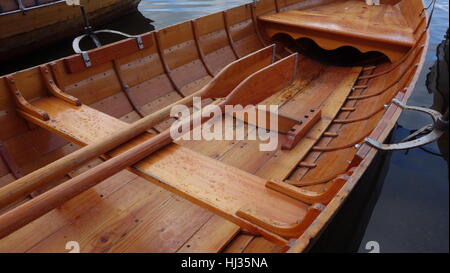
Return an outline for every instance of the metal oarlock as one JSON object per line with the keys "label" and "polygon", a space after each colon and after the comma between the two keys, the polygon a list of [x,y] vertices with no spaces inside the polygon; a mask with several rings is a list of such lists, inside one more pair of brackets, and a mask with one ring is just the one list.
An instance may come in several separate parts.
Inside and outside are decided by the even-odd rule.
{"label": "metal oarlock", "polygon": [[119,35],[128,38],[135,38],[137,43],[138,48],[142,50],[144,47],[143,41],[141,36],[137,35],[129,35],[125,33],[119,31],[111,30],[103,30],[93,31],[88,19],[88,17],[83,6],[79,6],[81,11],[85,25],[85,34],[78,37],[74,39],[72,45],[74,52],[81,55],[83,59],[84,63],[86,67],[91,67],[92,63],[90,58],[88,52],[84,51],[80,49],[80,42],[83,38],[88,37],[93,41],[96,47],[100,47],[102,46],[98,38],[97,33],[107,33]]}
{"label": "metal oarlock", "polygon": [[17,3],[19,8],[25,16],[26,12],[26,11],[24,6],[22,0],[16,0]]}
{"label": "metal oarlock", "polygon": [[[88,67],[92,66],[92,64],[88,53],[87,52],[80,49],[79,44],[82,39],[86,37],[90,37],[92,35],[88,34],[84,34],[74,39],[72,46],[75,53],[83,55],[82,56],[86,67]],[[135,38],[139,49],[144,49],[144,46],[143,41],[141,36],[137,35],[138,36],[130,35],[118,31],[110,30],[97,30],[99,31],[94,31],[93,34],[103,33],[107,33],[119,35],[123,36],[127,38]]]}
{"label": "metal oarlock", "polygon": [[[444,133],[448,128],[448,111],[443,115],[437,111],[431,109],[420,107],[413,106],[409,106],[403,103],[397,99],[393,99],[392,102],[400,107],[404,110],[410,110],[422,112],[427,114],[431,116],[433,120],[433,124],[430,124],[424,127],[402,140],[408,142],[402,142],[395,144],[382,144],[371,138],[366,138],[364,141],[370,145],[380,150],[388,151],[399,150],[404,150],[419,147],[433,142],[439,139]],[[420,138],[411,141],[407,141],[427,131],[431,131],[426,135]]]}

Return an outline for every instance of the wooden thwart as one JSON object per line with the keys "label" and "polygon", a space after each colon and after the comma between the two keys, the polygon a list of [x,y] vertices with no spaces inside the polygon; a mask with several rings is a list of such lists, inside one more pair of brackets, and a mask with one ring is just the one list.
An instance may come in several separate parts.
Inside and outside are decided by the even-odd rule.
{"label": "wooden thwart", "polygon": [[[67,236],[88,246],[84,251],[106,251],[110,252],[143,251],[187,252],[231,250],[235,247],[246,252],[282,250],[294,245],[291,251],[305,250],[330,221],[367,168],[376,151],[364,143],[355,151],[352,147],[368,134],[382,143],[401,111],[393,105],[382,116],[383,105],[393,97],[407,99],[417,78],[417,73],[422,66],[427,43],[426,14],[421,0],[383,1],[378,6],[368,6],[362,0],[316,1],[290,0],[261,0],[145,34],[136,39],[128,39],[87,52],[93,67],[86,67],[81,54],[2,77],[0,87],[2,93],[0,117],[4,124],[0,144],[0,184],[7,185],[0,188],[0,248],[6,251],[63,251]],[[230,130],[238,137],[244,135],[245,140],[175,140],[167,129],[176,119],[168,117],[174,105],[185,105],[203,123],[211,118],[198,111],[193,97],[200,97],[202,104],[215,105],[224,110],[225,106],[279,105],[257,114],[254,120],[234,114],[234,118],[249,124],[223,122],[225,118],[214,109],[214,133],[219,129],[228,139]],[[305,56],[298,60],[292,43],[309,40],[328,51],[349,45],[362,53],[378,51],[397,63],[382,63],[365,68],[328,65]],[[264,132],[259,127],[274,131],[279,140],[274,150],[264,151]],[[191,130],[200,124],[191,117],[180,121]],[[273,46],[261,49],[271,39],[287,47],[277,49]],[[275,117],[278,122],[278,130],[270,128]],[[45,167],[25,176],[21,176],[48,163]],[[283,247],[274,249],[266,240]],[[255,132],[262,138],[252,141]],[[243,238],[263,235],[253,239]],[[79,145],[67,143],[67,139]]]}
{"label": "wooden thwart", "polygon": [[[322,47],[329,50],[348,45],[356,47],[362,52],[375,51],[381,52],[388,56],[392,61],[397,61],[414,46],[415,41],[412,29],[406,26],[401,26],[387,22],[377,23],[379,14],[386,11],[387,5],[375,6],[370,9],[366,9],[365,4],[360,1],[350,1],[353,10],[348,10],[344,0],[340,4],[325,6],[312,11],[304,10],[292,10],[270,15],[260,16],[259,20],[264,30],[269,37],[273,37],[277,34],[282,33],[290,35],[293,39],[308,38],[313,40]],[[342,16],[342,14],[336,13],[335,9],[347,10],[356,14],[364,14],[364,16]],[[402,16],[400,12],[397,16]]]}
{"label": "wooden thwart", "polygon": [[[302,218],[306,215],[308,206],[303,203],[273,191],[266,191],[265,186],[266,180],[196,153],[186,148],[173,144],[134,166],[138,173],[153,182],[188,199],[197,204],[207,208],[244,228],[254,232],[255,228],[245,222],[239,217],[238,212],[250,209],[259,216],[254,218],[269,219],[257,223],[264,222],[264,228],[284,236],[293,235],[288,232],[282,232],[283,228],[302,222]],[[252,218],[244,217],[244,219],[253,223]]]}
{"label": "wooden thwart", "polygon": [[[133,138],[143,133],[168,117],[173,105],[177,104],[186,105],[191,105],[194,96],[198,96],[204,99],[224,97],[242,81],[253,73],[271,64],[274,58],[274,46],[269,46],[234,62],[225,67],[212,81],[199,91],[140,120],[131,125],[116,120],[105,114],[84,105],[77,107],[63,99],[59,97],[46,97],[30,104],[21,96],[22,100],[16,102],[20,114],[31,122],[35,123],[48,130],[64,137],[75,143],[88,146],[81,149],[15,181],[7,186],[0,188],[0,209],[30,194],[35,190],[63,176],[89,160],[102,155]],[[43,117],[38,111],[44,112],[36,107],[44,109],[51,113],[52,119],[43,122]],[[17,90],[16,84],[11,84],[11,90]],[[14,82],[12,77],[6,79]]]}
{"label": "wooden thwart", "polygon": [[[174,144],[162,149],[171,142],[170,131],[166,130],[160,134],[150,138],[144,135],[110,153],[117,155],[111,159],[20,206],[0,217],[0,224],[5,227],[0,231],[0,236],[5,236],[28,221],[33,220],[76,195],[99,183],[110,175],[139,161],[132,169],[139,175],[180,195],[255,233],[267,236],[273,241],[284,242],[278,235],[289,237],[299,236],[319,212],[314,208],[308,209],[307,205],[288,196],[274,191],[266,191],[265,180],[216,161]],[[35,118],[25,113],[21,113],[36,124],[81,144],[93,142],[123,128],[124,124],[114,118],[83,105],[79,107],[73,106],[58,98],[50,97],[34,102],[36,106],[49,112],[53,119],[47,122]],[[219,105],[223,109],[225,105],[241,104],[245,105],[258,103],[287,87],[292,83],[298,56],[292,55],[260,70],[241,82]],[[249,93],[250,88],[254,93]]]}

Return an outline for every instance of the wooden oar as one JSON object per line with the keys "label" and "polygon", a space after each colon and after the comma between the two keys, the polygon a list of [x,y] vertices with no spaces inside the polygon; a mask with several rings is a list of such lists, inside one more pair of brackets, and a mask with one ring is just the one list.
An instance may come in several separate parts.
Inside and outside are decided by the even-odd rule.
{"label": "wooden oar", "polygon": [[113,135],[98,142],[86,146],[76,151],[1,188],[0,189],[0,209],[4,208],[16,201],[30,194],[34,191],[45,186],[53,181],[60,178],[90,160],[108,152],[124,143],[148,130],[164,120],[170,115],[170,111],[174,105],[191,105],[193,97],[201,97],[202,99],[213,98],[222,98],[229,94],[236,86],[246,78],[255,72],[271,64],[274,59],[274,44],[238,60],[228,65],[207,85],[197,92],[179,101],[137,121],[131,125]]}
{"label": "wooden oar", "polygon": [[[0,216],[0,238],[2,238],[43,215],[83,192],[93,187],[109,177],[134,164],[172,142],[172,140],[169,128],[163,132],[137,145],[123,153],[81,174],[21,205],[11,210]],[[295,68],[298,55],[294,54],[267,67],[257,72],[249,77],[233,90],[218,106],[222,109],[227,105],[231,105],[240,104],[244,106],[251,104],[257,104],[277,92],[282,88],[286,87],[295,79]],[[189,127],[193,128],[193,117],[181,121],[181,124],[189,123]],[[203,117],[201,124],[210,119],[209,117]],[[200,111],[195,114],[198,115]]]}

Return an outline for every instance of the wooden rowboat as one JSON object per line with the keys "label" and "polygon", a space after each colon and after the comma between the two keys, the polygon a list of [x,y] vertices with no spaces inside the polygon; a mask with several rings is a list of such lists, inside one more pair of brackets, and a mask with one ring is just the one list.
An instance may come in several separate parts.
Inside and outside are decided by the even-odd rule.
{"label": "wooden rowboat", "polygon": [[[0,61],[10,60],[17,56],[25,54],[54,42],[70,37],[82,32],[84,27],[83,18],[78,7],[68,6],[65,0],[2,0],[0,3],[0,24],[3,26],[0,29]],[[140,0],[91,0],[82,2],[93,25],[99,25],[137,9]]]}
{"label": "wooden rowboat", "polygon": [[[0,164],[0,252],[65,252],[68,241],[75,241],[84,252],[303,252],[317,239],[369,167],[378,151],[363,140],[367,137],[384,143],[400,114],[402,108],[390,102],[394,99],[407,102],[423,64],[428,41],[426,14],[421,0],[382,0],[380,5],[367,5],[365,1],[345,0],[262,0],[172,26],[0,78],[0,134],[2,158]],[[279,105],[279,130],[274,132],[281,140],[274,151],[260,151],[261,140],[172,140],[167,130],[176,119],[169,116],[173,105],[191,105],[193,96],[201,96],[204,104],[229,105]],[[247,136],[257,129],[249,120],[241,125]],[[193,129],[192,119],[180,121]],[[225,129],[237,131],[241,128],[237,125]],[[225,116],[211,121],[220,124]],[[335,58],[338,53],[346,58]]]}

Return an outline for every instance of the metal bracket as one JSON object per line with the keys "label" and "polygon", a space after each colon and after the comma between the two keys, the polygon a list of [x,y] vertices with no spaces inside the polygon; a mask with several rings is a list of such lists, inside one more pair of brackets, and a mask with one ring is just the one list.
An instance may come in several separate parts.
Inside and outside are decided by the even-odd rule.
{"label": "metal bracket", "polygon": [[252,4],[253,8],[256,8],[257,6],[257,2],[261,1],[259,0],[253,0]]}
{"label": "metal bracket", "polygon": [[433,124],[428,125],[404,139],[403,141],[409,140],[423,132],[432,128],[431,132],[424,136],[420,138],[413,140],[405,142],[394,144],[382,144],[375,140],[371,138],[367,138],[363,140],[371,146],[383,151],[402,150],[409,149],[419,147],[433,142],[439,139],[444,133],[446,129],[444,124],[449,122],[444,119],[442,114],[437,111],[430,109],[421,107],[409,106],[403,103],[397,99],[393,99],[393,103],[397,105],[404,110],[409,110],[422,112],[431,116],[433,120]]}
{"label": "metal bracket", "polygon": [[[86,37],[90,37],[92,35],[88,34],[84,34],[74,39],[72,45],[74,52],[82,55],[84,62],[86,67],[91,67],[92,65],[88,52],[86,51],[81,50],[79,45],[81,40]],[[140,50],[144,49],[144,44],[141,36],[137,35],[128,35],[128,34],[113,30],[98,30],[91,33],[95,34],[102,33],[107,33],[119,35],[123,36],[127,38],[132,38],[136,39],[137,45]]]}
{"label": "metal bracket", "polygon": [[85,10],[84,6],[81,5],[80,8],[83,18],[85,26],[85,34],[78,37],[73,40],[72,46],[76,54],[81,54],[86,67],[91,67],[92,63],[88,53],[85,51],[81,50],[79,44],[82,39],[89,36],[97,48],[102,46],[96,34],[101,33],[109,33],[118,35],[123,36],[127,38],[135,38],[137,42],[138,47],[140,50],[144,49],[143,41],[141,36],[137,35],[129,35],[125,33],[117,31],[111,30],[103,30],[93,31],[91,26],[89,22],[88,16]]}
{"label": "metal bracket", "polygon": [[23,15],[26,15],[26,11],[24,6],[22,0],[16,0],[17,3],[20,10],[22,11]]}
{"label": "metal bracket", "polygon": [[91,67],[92,65],[91,61],[90,60],[89,56],[87,52],[81,52],[81,54],[82,56],[86,67]]}

